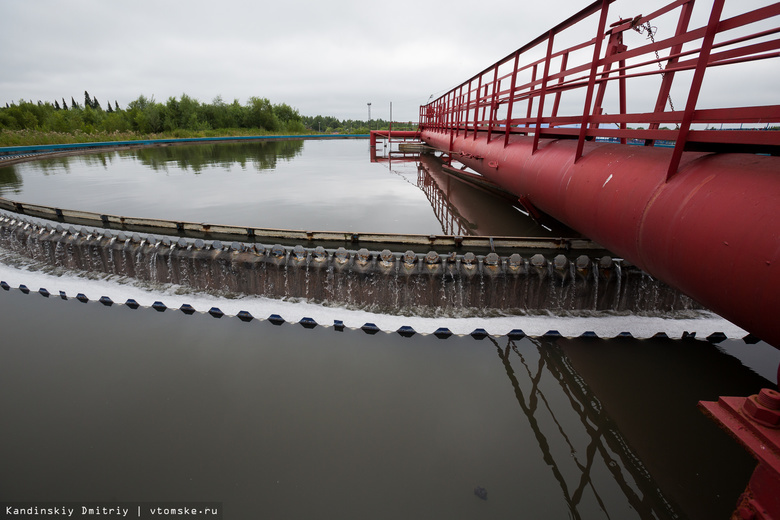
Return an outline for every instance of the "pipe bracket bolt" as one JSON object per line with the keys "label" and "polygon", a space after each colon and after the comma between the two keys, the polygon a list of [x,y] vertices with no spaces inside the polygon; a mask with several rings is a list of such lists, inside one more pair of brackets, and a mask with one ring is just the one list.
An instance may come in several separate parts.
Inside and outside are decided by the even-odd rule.
{"label": "pipe bracket bolt", "polygon": [[366,265],[370,261],[371,257],[370,253],[367,248],[362,248],[357,251],[356,256],[357,261],[361,265]]}
{"label": "pipe bracket bolt", "polygon": [[392,252],[388,249],[384,249],[380,254],[380,261],[383,267],[388,267],[394,265],[395,257]]}
{"label": "pipe bracket bolt", "polygon": [[328,259],[328,252],[321,246],[317,246],[313,253],[313,258],[315,262],[322,263],[326,262]]}
{"label": "pipe bracket bolt", "polygon": [[297,262],[301,262],[305,261],[307,256],[307,252],[304,247],[300,245],[296,245],[292,251],[292,255]]}
{"label": "pipe bracket bolt", "polygon": [[513,253],[509,258],[509,266],[510,270],[514,271],[518,271],[524,266],[524,262],[522,256],[517,253]]}
{"label": "pipe bracket bolt", "polygon": [[754,421],[764,426],[771,428],[780,428],[780,393],[772,389],[764,388],[758,394],[748,397],[742,406],[742,410],[745,415]]}
{"label": "pipe bracket bolt", "polygon": [[426,255],[425,260],[426,265],[433,267],[441,263],[441,257],[437,252],[433,251],[429,251]]}

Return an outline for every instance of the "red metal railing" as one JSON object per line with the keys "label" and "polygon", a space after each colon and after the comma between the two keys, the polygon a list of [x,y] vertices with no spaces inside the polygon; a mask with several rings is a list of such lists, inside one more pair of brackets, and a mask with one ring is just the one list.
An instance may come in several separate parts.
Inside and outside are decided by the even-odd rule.
{"label": "red metal railing", "polygon": [[[776,60],[780,55],[779,2],[721,20],[725,0],[713,0],[706,25],[689,29],[695,0],[677,0],[649,15],[619,20],[607,27],[610,5],[616,0],[598,0],[564,22],[420,109],[421,130],[450,132],[452,139],[460,135],[503,140],[506,147],[514,135],[533,136],[534,151],[539,147],[539,138],[578,139],[575,161],[583,155],[584,141],[596,138],[616,139],[623,143],[637,139],[650,147],[658,141],[674,142],[668,173],[669,177],[677,171],[683,150],[780,153],[780,131],[770,131],[770,124],[780,122],[780,104],[721,108],[698,108],[706,70],[717,68],[733,69],[739,65],[763,60],[763,67],[779,67]],[[595,21],[595,37],[564,49],[556,49],[556,41],[571,40],[568,35]],[[646,34],[639,46],[631,49],[624,42],[634,30]],[[684,110],[673,109],[672,96],[684,102]],[[660,37],[659,26],[667,30],[667,36]],[[647,93],[657,94],[651,98],[641,99]],[[741,128],[722,129],[724,125]]]}

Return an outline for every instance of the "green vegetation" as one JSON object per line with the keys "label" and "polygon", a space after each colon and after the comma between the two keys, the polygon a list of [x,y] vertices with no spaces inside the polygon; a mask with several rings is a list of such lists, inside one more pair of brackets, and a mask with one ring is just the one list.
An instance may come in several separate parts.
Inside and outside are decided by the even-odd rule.
{"label": "green vegetation", "polygon": [[[389,129],[389,122],[382,119],[368,121],[352,120],[339,120],[333,117],[319,115],[315,117],[301,116],[306,127],[316,132],[331,133],[360,134],[368,134],[370,130]],[[393,121],[393,130],[416,130],[418,125],[416,122],[401,122]]]}
{"label": "green vegetation", "polygon": [[[37,144],[56,144],[80,142],[111,141],[168,138],[241,136],[280,134],[289,135],[317,133],[368,133],[369,129],[387,129],[390,123],[382,120],[363,121],[341,120],[328,116],[309,117],[300,115],[298,110],[286,104],[272,104],[267,98],[251,97],[243,106],[237,99],[228,105],[218,95],[210,104],[202,103],[184,93],[180,98],[170,97],[164,104],[142,95],[122,109],[116,101],[102,104],[85,90],[83,105],[71,98],[69,105],[64,98],[50,102],[20,101],[0,109],[0,146],[19,146]],[[398,130],[415,129],[417,124],[410,123],[394,123],[393,128]]]}

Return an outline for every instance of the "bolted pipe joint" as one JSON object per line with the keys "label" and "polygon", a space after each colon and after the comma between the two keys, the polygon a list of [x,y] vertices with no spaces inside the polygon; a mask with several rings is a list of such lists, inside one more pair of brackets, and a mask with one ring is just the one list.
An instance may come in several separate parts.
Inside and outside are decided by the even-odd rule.
{"label": "bolted pipe joint", "polygon": [[408,270],[412,270],[417,262],[417,256],[415,252],[411,250],[407,250],[404,254],[402,258],[403,262],[403,266]]}
{"label": "bolted pipe joint", "polygon": [[483,262],[483,272],[491,276],[496,276],[502,273],[501,269],[502,265],[500,257],[493,251],[484,257]]}
{"label": "bolted pipe joint", "polygon": [[513,274],[518,274],[522,273],[524,266],[524,261],[521,255],[517,253],[513,253],[508,260],[508,270]]}
{"label": "bolted pipe joint", "polygon": [[348,251],[343,247],[339,247],[334,254],[335,263],[337,267],[344,267],[348,264],[350,259],[350,255]]}
{"label": "bolted pipe joint", "polygon": [[379,265],[383,268],[387,269],[395,266],[395,261],[396,259],[394,254],[388,249],[384,249],[379,256]]}
{"label": "bolted pipe joint", "polygon": [[764,426],[772,428],[780,428],[780,393],[772,389],[764,388],[759,394],[755,394],[747,398],[742,407],[742,411],[747,417]]}
{"label": "bolted pipe joint", "polygon": [[306,261],[307,255],[307,251],[301,245],[297,245],[292,249],[291,260],[296,264],[300,264]]}
{"label": "bolted pipe joint", "polygon": [[314,250],[312,256],[312,262],[316,265],[321,265],[325,264],[328,260],[329,256],[327,251],[321,246],[317,246]]}
{"label": "bolted pipe joint", "polygon": [[558,254],[553,260],[553,265],[554,271],[557,277],[564,279],[566,279],[569,272],[569,261],[564,254]]}
{"label": "bolted pipe joint", "polygon": [[369,273],[373,271],[374,264],[372,255],[367,248],[362,248],[354,253],[354,262],[353,269],[358,272],[363,273]]}
{"label": "bolted pipe joint", "polygon": [[614,264],[613,259],[609,256],[604,256],[599,259],[598,265],[600,277],[610,280],[612,276],[614,268]]}
{"label": "bolted pipe joint", "polygon": [[586,255],[580,255],[575,262],[575,266],[577,274],[581,277],[585,279],[589,277],[591,269],[591,259]]}
{"label": "bolted pipe joint", "polygon": [[367,248],[362,248],[357,251],[356,256],[356,261],[359,265],[364,266],[368,264],[371,259],[371,255]]}
{"label": "bolted pipe joint", "polygon": [[541,277],[545,277],[547,275],[548,269],[547,270],[548,264],[547,259],[541,254],[536,254],[531,257],[530,262],[531,266],[534,268],[531,270]]}
{"label": "bolted pipe joint", "polygon": [[464,254],[462,259],[461,264],[465,274],[473,274],[476,272],[478,264],[478,260],[475,254],[471,252],[466,252],[468,253]]}
{"label": "bolted pipe joint", "polygon": [[275,244],[271,249],[271,256],[277,259],[280,259],[286,256],[286,251],[284,247],[279,244]]}

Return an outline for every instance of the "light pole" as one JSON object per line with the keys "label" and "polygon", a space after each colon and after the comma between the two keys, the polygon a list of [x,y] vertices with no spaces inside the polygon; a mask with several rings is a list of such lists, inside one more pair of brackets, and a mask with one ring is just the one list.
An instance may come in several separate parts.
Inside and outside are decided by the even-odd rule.
{"label": "light pole", "polygon": [[368,127],[370,133],[371,127],[370,129],[371,117],[371,103],[369,102],[367,103],[368,109]]}

